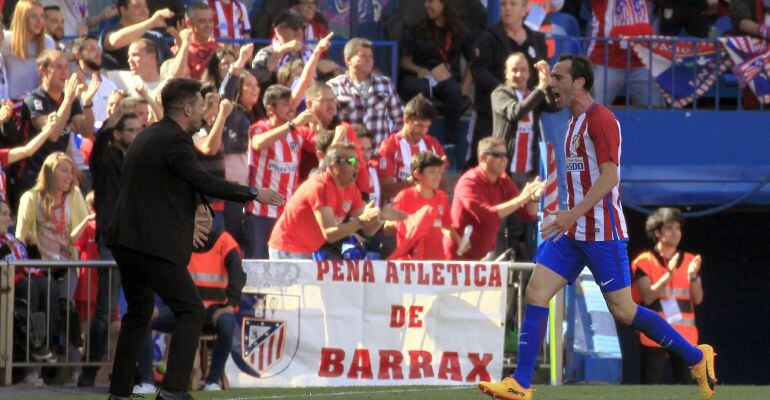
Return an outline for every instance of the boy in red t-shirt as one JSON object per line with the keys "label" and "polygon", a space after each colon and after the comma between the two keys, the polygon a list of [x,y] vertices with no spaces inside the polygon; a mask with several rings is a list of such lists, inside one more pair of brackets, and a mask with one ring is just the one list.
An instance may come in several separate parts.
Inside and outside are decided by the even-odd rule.
{"label": "boy in red t-shirt", "polygon": [[447,194],[439,188],[442,178],[445,165],[445,160],[432,153],[423,150],[413,157],[411,161],[411,172],[415,185],[401,190],[394,199],[394,208],[410,215],[406,220],[387,224],[390,229],[395,229],[397,238],[397,249],[388,259],[445,260],[451,258],[446,256],[441,245],[444,235],[452,239],[463,252],[467,250],[468,244],[461,244],[462,239],[455,229],[450,226],[450,208]]}
{"label": "boy in red t-shirt", "polygon": [[[79,313],[81,321],[90,321],[93,317],[95,310],[98,291],[98,275],[96,269],[83,267],[80,271],[75,291],[75,295],[76,307]],[[94,210],[94,192],[92,191],[87,194],[85,199],[89,213],[89,217],[78,240],[74,244],[79,252],[81,260],[87,261],[100,260],[98,246],[96,242],[96,224]]]}

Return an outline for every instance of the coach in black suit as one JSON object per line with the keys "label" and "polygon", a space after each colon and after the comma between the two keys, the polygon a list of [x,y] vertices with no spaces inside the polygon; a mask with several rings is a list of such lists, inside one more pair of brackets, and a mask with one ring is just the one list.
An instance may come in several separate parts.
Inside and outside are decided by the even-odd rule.
{"label": "coach in black suit", "polygon": [[191,257],[194,235],[205,238],[207,232],[195,224],[195,210],[204,195],[240,202],[252,200],[278,205],[283,203],[283,197],[272,190],[251,188],[221,180],[206,172],[197,159],[191,135],[201,128],[205,102],[200,94],[201,85],[198,81],[178,78],[169,81],[162,90],[161,96],[165,117],[140,133],[126,152],[123,168],[123,182],[108,236],[108,244],[118,264],[128,308],[121,325],[110,388],[110,398],[116,400],[131,397],[135,371],[144,336],[153,312],[155,292],[173,310],[176,322],[170,345],[167,372],[157,399],[190,399],[187,391],[193,362],[204,317],[205,310],[186,267]]}

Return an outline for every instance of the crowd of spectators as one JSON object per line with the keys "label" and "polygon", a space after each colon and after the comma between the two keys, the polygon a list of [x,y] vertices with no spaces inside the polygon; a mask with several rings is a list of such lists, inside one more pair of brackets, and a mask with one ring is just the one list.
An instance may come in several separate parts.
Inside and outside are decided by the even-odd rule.
{"label": "crowd of spectators", "polygon": [[[484,31],[463,16],[473,1],[425,0],[423,17],[401,31],[397,84],[376,68],[372,42],[363,38],[347,39],[340,62],[329,59],[332,34],[313,0],[293,0],[273,12],[269,1],[257,20],[250,21],[248,3],[240,0],[211,0],[204,2],[121,0],[98,15],[88,16],[86,1],[17,0],[8,27],[0,38],[0,159],[6,183],[0,208],[0,229],[12,257],[69,260],[80,258],[75,243],[90,228],[100,259],[112,259],[104,243],[120,184],[122,158],[136,135],[147,125],[165,119],[159,95],[166,81],[178,77],[203,81],[203,128],[193,136],[203,166],[213,174],[241,184],[269,188],[287,198],[284,206],[211,200],[214,213],[212,238],[203,247],[210,250],[221,237],[244,258],[344,258],[350,243],[370,257],[397,259],[480,259],[496,255],[502,231],[518,225],[515,241],[526,242],[527,221],[533,220],[545,184],[535,177],[539,113],[554,111],[547,62],[552,52],[550,20],[527,21],[532,9],[555,11],[573,4],[551,1],[500,0],[500,22]],[[594,42],[587,50],[595,64],[595,99],[611,104],[623,85],[629,85],[634,103],[660,105],[658,90],[648,91],[648,71],[634,54],[627,66],[626,51],[619,43]],[[594,0],[590,5],[592,35],[597,38],[641,35],[655,32],[645,0]],[[98,291],[91,330],[90,362],[106,354],[104,339],[112,316],[119,277],[100,272],[93,279]],[[683,27],[692,35],[704,34],[695,10],[712,13],[720,3],[705,0],[694,9],[663,1],[655,5],[661,32],[674,32]],[[732,0],[729,11],[736,32],[770,39],[768,12],[758,0]],[[453,149],[462,134],[460,120],[470,109],[476,113],[468,165],[453,165]],[[20,270],[17,291],[40,291],[46,270]],[[213,327],[243,286],[237,282],[212,304]],[[269,45],[223,43],[217,38],[243,39],[252,37],[270,39]],[[57,276],[52,287],[65,304],[73,298],[63,290],[64,277]],[[439,139],[428,133],[437,115],[443,116],[443,134]],[[454,188],[445,171],[451,166],[465,170]],[[80,374],[80,385],[94,385],[95,370],[86,368]],[[56,336],[59,320],[50,315],[40,321]],[[52,359],[54,353],[33,341],[38,359]],[[83,194],[94,190],[94,214],[88,210]],[[40,385],[38,371],[30,369],[24,380]],[[229,272],[242,269],[230,259],[221,261]],[[206,384],[217,384],[222,371],[215,371]],[[30,312],[46,309],[39,300]],[[162,312],[156,322],[160,327],[167,318]],[[6,221],[5,214],[16,215],[16,223]],[[106,27],[93,36],[94,29],[107,21]],[[50,344],[68,346],[57,339]]]}

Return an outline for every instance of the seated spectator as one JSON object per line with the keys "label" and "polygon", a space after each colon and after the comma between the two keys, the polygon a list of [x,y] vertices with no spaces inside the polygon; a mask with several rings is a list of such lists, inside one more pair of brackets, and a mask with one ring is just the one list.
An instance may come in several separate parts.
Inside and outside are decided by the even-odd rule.
{"label": "seated spectator", "polygon": [[537,147],[537,138],[541,137],[540,118],[543,111],[553,112],[558,111],[552,92],[549,88],[550,79],[550,68],[545,61],[538,61],[535,67],[538,72],[538,80],[537,87],[528,87],[530,67],[524,54],[516,52],[511,54],[506,60],[505,69],[506,81],[498,86],[492,93],[491,101],[493,114],[493,136],[502,139],[505,143],[508,154],[513,155],[506,169],[512,176],[519,186],[536,175],[537,158],[539,154]]}
{"label": "seated spectator", "polygon": [[147,90],[147,95],[151,96],[161,83],[162,79],[160,72],[160,62],[156,45],[154,41],[144,38],[140,38],[131,43],[127,50],[128,58],[129,71],[119,70],[113,70],[108,72],[108,76],[119,88],[128,92],[135,96],[144,96],[140,91]]}
{"label": "seated spectator", "polygon": [[151,17],[146,0],[119,0],[118,5],[120,20],[116,26],[102,33],[102,46],[104,50],[103,66],[109,70],[129,70],[129,46],[139,39],[144,38],[154,43],[152,50],[156,51],[156,58],[158,66],[161,62],[170,57],[170,52],[161,34],[151,29],[158,28],[166,28],[166,21],[174,17],[174,12],[166,8],[156,11]]}
{"label": "seated spectator", "polygon": [[53,152],[46,158],[35,187],[24,193],[20,203],[16,226],[16,237],[28,246],[36,246],[42,260],[77,260],[77,252],[74,244],[80,236],[89,220],[87,208],[83,197],[77,185],[75,162],[63,152]]}
{"label": "seated spectator", "polygon": [[391,132],[401,130],[403,123],[402,105],[393,87],[389,78],[373,71],[373,55],[371,42],[361,38],[353,38],[346,43],[344,50],[344,57],[347,68],[347,72],[332,79],[327,82],[332,89],[339,104],[338,119],[354,124],[362,124],[375,135],[374,144],[376,148]]}
{"label": "seated spectator", "polygon": [[687,0],[683,1],[667,0],[659,0],[656,5],[658,12],[658,17],[659,25],[658,30],[660,35],[669,36],[680,36],[680,32],[684,30],[688,36],[707,38],[709,31],[709,20],[706,15],[711,5],[716,7],[718,0]]}
{"label": "seated spectator", "polygon": [[[312,132],[307,126],[313,118],[313,111],[307,110],[296,116],[291,101],[292,93],[287,87],[279,85],[271,85],[264,94],[263,102],[269,117],[256,122],[251,129],[251,155],[249,159],[249,185],[270,188],[284,196],[288,203],[299,184],[297,171],[303,149],[312,154],[315,150],[311,138]],[[268,255],[266,239],[276,220],[284,210],[283,206],[279,207],[250,201],[246,206],[247,215],[244,219],[244,256],[248,259],[266,259]]]}
{"label": "seated spectator", "polygon": [[[592,40],[589,45],[588,56],[593,65],[595,78],[592,93],[597,102],[608,106],[613,103],[623,87],[627,86],[627,92],[634,106],[661,106],[663,101],[655,80],[650,86],[651,72],[643,64],[632,48],[631,42],[621,47],[621,40],[609,41],[600,41]],[[596,0],[591,3],[592,19],[592,36],[596,38],[624,38],[654,34],[649,19],[645,0]],[[630,52],[630,64],[627,64],[627,52]],[[608,62],[605,66],[605,56]]]}
{"label": "seated spectator", "polygon": [[547,48],[544,34],[533,31],[524,24],[527,8],[525,0],[500,0],[500,22],[484,31],[477,40],[474,47],[474,55],[470,62],[470,66],[475,87],[474,109],[476,113],[476,118],[470,152],[470,159],[466,166],[471,167],[477,165],[477,147],[480,140],[492,133],[492,120],[491,95],[492,91],[505,81],[504,67],[506,59],[511,53],[520,52],[525,55],[530,66],[530,81],[528,87],[536,86],[537,73],[534,69],[535,62],[547,59]]}
{"label": "seated spectator", "polygon": [[215,11],[214,18],[215,27],[213,35],[217,38],[228,38],[237,39],[250,38],[251,34],[251,26],[247,6],[242,0],[208,0],[210,8]]}
{"label": "seated spectator", "polygon": [[312,259],[312,253],[318,250],[326,243],[335,243],[348,237],[359,231],[371,237],[382,225],[379,221],[380,209],[372,202],[364,204],[359,190],[354,185],[358,168],[358,160],[355,147],[348,144],[337,144],[330,148],[323,161],[324,172],[312,176],[299,186],[276,223],[268,241],[270,259]]}
{"label": "seated spectator", "polygon": [[15,177],[8,186],[10,199],[15,199],[35,184],[44,161],[51,153],[67,151],[72,135],[76,132],[87,138],[93,137],[94,133],[93,100],[98,90],[100,82],[94,79],[86,89],[77,74],[70,75],[68,62],[66,56],[58,50],[45,50],[37,59],[38,67],[37,69],[42,81],[42,85],[25,97],[21,114],[23,137],[30,137],[38,133],[46,122],[49,114],[57,113],[56,124],[50,137],[32,157],[15,171]]}
{"label": "seated spectator", "polygon": [[326,36],[329,32],[328,22],[318,10],[318,0],[290,0],[290,5],[298,14],[302,19],[305,26],[305,30],[304,39],[308,41],[317,41]]}
{"label": "seated spectator", "polygon": [[438,245],[446,237],[457,245],[461,253],[467,251],[467,245],[461,246],[462,237],[450,225],[450,208],[447,194],[439,189],[446,162],[431,152],[424,151],[415,155],[411,161],[411,171],[415,185],[407,188],[398,193],[393,201],[393,207],[408,214],[408,218],[393,224],[389,223],[385,227],[390,227],[396,231],[397,245],[395,252],[388,259],[407,260],[447,260],[443,247]]}
{"label": "seated spectator", "polygon": [[[211,362],[202,391],[222,391],[220,382],[225,372],[225,367],[233,342],[233,333],[237,326],[234,314],[235,308],[240,304],[241,292],[246,282],[246,275],[242,267],[240,250],[236,241],[228,233],[214,228],[201,248],[194,249],[189,263],[187,267],[206,310],[202,333],[217,335],[212,349]],[[166,304],[160,304],[151,323],[152,329],[168,333],[173,331],[175,323],[173,312]],[[152,377],[152,337],[150,329],[142,351],[146,354],[140,357],[139,376]],[[197,213],[208,213],[207,208],[199,208]],[[210,219],[208,217],[208,229],[212,229]]]}
{"label": "seated spectator", "polygon": [[63,17],[63,36],[72,37],[77,37],[87,34],[89,30],[96,29],[100,23],[110,20],[118,15],[118,10],[115,4],[110,4],[106,6],[101,13],[95,16],[89,15],[88,4],[86,0],[43,0],[42,3],[47,8],[53,6],[58,7]]}
{"label": "seated spectator", "polygon": [[[209,64],[216,51],[221,47],[214,39],[214,13],[207,3],[196,1],[188,5],[186,13],[185,24],[191,30],[192,34],[186,46],[187,54],[187,62],[190,72],[190,78],[200,80],[203,73]],[[177,51],[184,51],[181,46]]]}
{"label": "seated spectator", "polygon": [[72,43],[72,54],[77,65],[76,70],[85,84],[89,84],[95,76],[100,82],[97,92],[94,97],[93,102],[94,125],[96,129],[100,128],[104,120],[108,117],[107,111],[107,107],[109,96],[118,88],[114,83],[104,75],[101,67],[102,61],[102,50],[98,43],[98,39],[93,36],[88,35],[79,37]]}
{"label": "seated spectator", "polygon": [[446,157],[443,147],[434,137],[428,134],[432,120],[436,114],[432,105],[424,96],[418,95],[406,104],[404,111],[403,126],[401,130],[390,135],[380,146],[378,152],[378,172],[382,190],[382,199],[391,199],[402,190],[413,185],[411,166],[413,156],[422,151],[430,151],[446,161]]}
{"label": "seated spectator", "polygon": [[362,163],[366,168],[369,180],[368,181],[369,189],[361,192],[368,193],[368,200],[374,200],[376,206],[380,207],[382,205],[381,200],[381,193],[380,182],[377,170],[377,162],[374,158],[373,138],[373,134],[362,125],[352,125],[358,140],[358,146],[363,156]]}
{"label": "seated spectator", "polygon": [[539,199],[544,190],[544,183],[537,178],[527,183],[521,191],[506,173],[507,155],[505,144],[500,138],[488,137],[479,142],[478,153],[479,165],[465,172],[459,179],[456,185],[451,210],[451,227],[462,233],[468,226],[472,226],[472,234],[470,240],[470,250],[459,255],[457,242],[445,238],[444,247],[446,252],[452,259],[481,260],[494,250],[501,220],[515,212],[518,217],[525,221],[534,221],[537,215]]}
{"label": "seated spectator", "polygon": [[16,3],[10,26],[10,30],[4,31],[4,37],[0,51],[6,64],[7,73],[8,95],[3,98],[20,99],[33,90],[41,83],[36,66],[36,59],[44,50],[56,48],[52,38],[46,35],[44,29],[44,9],[37,0],[21,0]]}
{"label": "seated spectator", "polygon": [[[703,301],[704,294],[700,276],[701,256],[678,250],[682,235],[681,227],[684,221],[680,211],[673,208],[660,208],[647,218],[645,227],[648,237],[656,243],[654,248],[643,252],[634,259],[631,266],[635,285],[638,287],[640,298],[636,299],[639,303],[657,312],[673,326],[692,345],[698,345],[698,332],[695,322],[695,307]],[[660,384],[666,357],[670,360],[674,378],[674,384],[692,384],[693,380],[690,375],[687,363],[676,354],[661,346],[640,332],[639,336],[641,343],[641,384]]]}
{"label": "seated spectator", "polygon": [[425,2],[427,17],[416,26],[408,31],[405,40],[401,43],[399,93],[404,101],[410,100],[419,93],[428,98],[433,98],[442,102],[445,128],[444,145],[454,147],[459,136],[459,123],[462,116],[472,104],[471,99],[464,94],[469,92],[471,80],[470,69],[465,75],[461,74],[460,63],[461,55],[470,61],[472,53],[472,44],[469,30],[465,27],[456,9],[454,0],[429,0]]}
{"label": "seated spectator", "polygon": [[64,17],[59,6],[54,5],[44,7],[45,31],[55,42],[55,47],[61,51],[66,52],[66,46],[60,41],[64,36]]}
{"label": "seated spectator", "polygon": [[[16,312],[14,324],[14,347],[23,351],[26,357],[27,350],[33,361],[41,361],[56,362],[57,358],[49,347],[50,339],[48,332],[57,332],[58,300],[54,294],[58,292],[58,285],[55,279],[48,280],[48,268],[28,268],[24,267],[17,270],[14,276],[14,300],[17,305],[26,304],[27,315]],[[10,206],[4,199],[0,199],[0,254],[3,260],[8,262],[28,260],[27,247],[13,235],[9,230],[13,222]],[[20,384],[41,387],[46,385],[40,374],[41,367],[28,367]],[[25,328],[29,317],[29,329]]]}
{"label": "seated spectator", "polygon": [[733,28],[733,33],[740,35],[747,35],[770,41],[770,7],[764,2],[760,0],[730,0],[730,17]]}

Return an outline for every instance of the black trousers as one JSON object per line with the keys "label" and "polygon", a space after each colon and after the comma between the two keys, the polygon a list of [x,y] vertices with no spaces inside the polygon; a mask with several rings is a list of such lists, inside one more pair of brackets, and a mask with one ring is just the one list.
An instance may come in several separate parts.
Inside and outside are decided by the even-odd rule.
{"label": "black trousers", "polygon": [[177,265],[163,259],[120,246],[113,246],[111,250],[120,270],[122,287],[128,304],[126,313],[122,321],[112,373],[110,393],[119,396],[129,396],[132,392],[137,364],[154,307],[154,294],[158,295],[174,314],[176,324],[172,333],[166,375],[160,388],[172,392],[186,391],[189,386],[190,375],[205,315],[205,309],[186,266]]}
{"label": "black trousers", "polygon": [[673,384],[691,384],[694,382],[691,377],[688,364],[674,352],[663,348],[641,346],[641,366],[642,384],[646,385],[653,384],[662,384],[661,380],[663,375],[666,354],[668,354],[671,364],[673,375]]}

